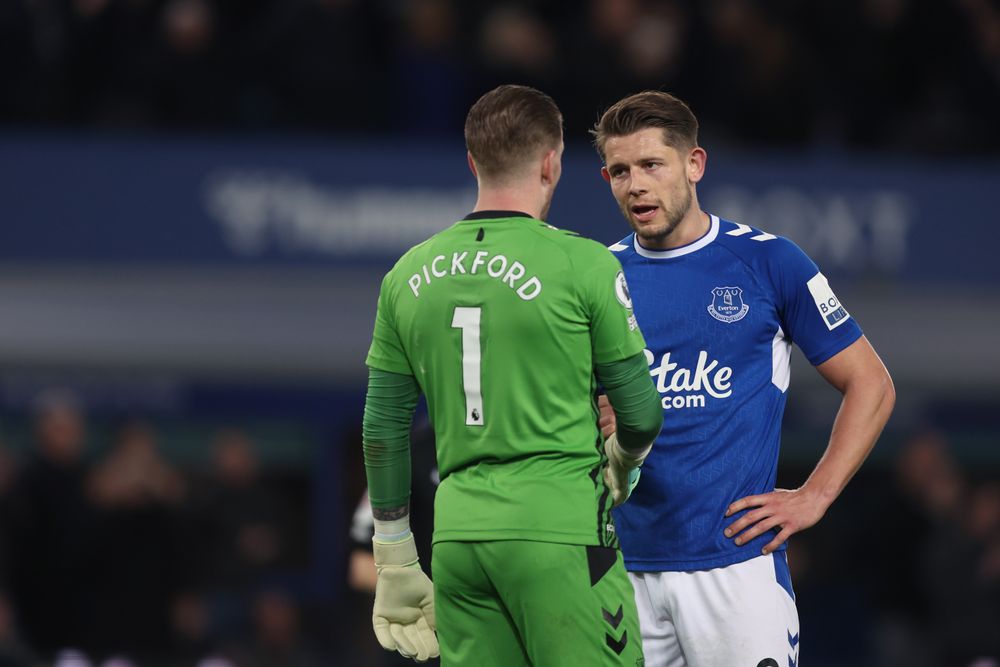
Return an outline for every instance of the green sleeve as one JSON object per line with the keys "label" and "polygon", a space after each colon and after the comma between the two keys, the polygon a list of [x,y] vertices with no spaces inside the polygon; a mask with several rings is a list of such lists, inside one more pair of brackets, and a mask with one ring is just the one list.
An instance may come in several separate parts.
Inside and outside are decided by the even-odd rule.
{"label": "green sleeve", "polygon": [[419,388],[413,376],[369,368],[369,381],[363,418],[363,446],[370,501],[373,507],[392,508],[403,506],[409,502],[411,479],[411,470],[409,432],[419,396]]}
{"label": "green sleeve", "polygon": [[413,375],[412,371],[401,341],[395,322],[393,278],[394,273],[390,272],[383,280],[380,291],[375,324],[370,348],[367,356],[366,363],[369,367],[400,374]]}
{"label": "green sleeve", "polygon": [[579,268],[579,283],[589,315],[591,330],[593,360],[595,364],[618,361],[635,355],[645,347],[645,342],[632,311],[632,304],[621,266],[617,258],[606,248],[595,242],[593,251],[586,254],[586,265]]}
{"label": "green sleeve", "polygon": [[595,366],[595,375],[604,387],[616,415],[618,443],[626,450],[642,449],[651,443],[659,434],[662,427],[663,413],[660,397],[654,386],[644,354],[640,353],[623,360]]}

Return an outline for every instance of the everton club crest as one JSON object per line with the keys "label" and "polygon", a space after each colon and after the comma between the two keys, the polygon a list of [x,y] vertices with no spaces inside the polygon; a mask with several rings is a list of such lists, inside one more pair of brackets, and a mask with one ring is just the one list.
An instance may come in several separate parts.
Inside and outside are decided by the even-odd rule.
{"label": "everton club crest", "polygon": [[708,307],[708,313],[717,320],[727,323],[736,322],[744,318],[749,310],[749,306],[743,302],[742,295],[743,290],[739,287],[717,287],[712,290],[713,300]]}

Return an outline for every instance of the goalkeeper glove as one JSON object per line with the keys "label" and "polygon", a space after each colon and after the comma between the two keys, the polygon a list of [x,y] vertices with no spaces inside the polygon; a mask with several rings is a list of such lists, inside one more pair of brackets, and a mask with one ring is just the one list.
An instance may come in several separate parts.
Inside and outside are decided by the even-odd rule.
{"label": "goalkeeper glove", "polygon": [[605,441],[605,452],[609,461],[604,471],[604,476],[606,483],[612,492],[613,506],[618,507],[626,501],[637,484],[640,476],[639,468],[651,449],[651,445],[636,453],[632,453],[625,450],[619,445],[616,433],[612,433]]}
{"label": "goalkeeper glove", "polygon": [[424,662],[439,655],[439,647],[435,632],[436,625],[432,582],[421,569],[412,533],[399,542],[383,542],[373,539],[374,558],[378,574],[373,614],[373,627],[379,642],[386,650],[395,650],[405,657]]}

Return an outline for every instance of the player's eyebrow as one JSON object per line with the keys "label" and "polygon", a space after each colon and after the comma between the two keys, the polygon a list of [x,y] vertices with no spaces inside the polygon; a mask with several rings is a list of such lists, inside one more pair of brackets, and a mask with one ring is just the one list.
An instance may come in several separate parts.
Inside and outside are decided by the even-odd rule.
{"label": "player's eyebrow", "polygon": [[[654,162],[664,162],[664,158],[660,156],[651,156],[644,156],[637,158],[633,161],[633,164],[644,165]],[[627,168],[628,162],[624,161],[617,161],[606,164],[606,167],[609,172],[619,168]]]}

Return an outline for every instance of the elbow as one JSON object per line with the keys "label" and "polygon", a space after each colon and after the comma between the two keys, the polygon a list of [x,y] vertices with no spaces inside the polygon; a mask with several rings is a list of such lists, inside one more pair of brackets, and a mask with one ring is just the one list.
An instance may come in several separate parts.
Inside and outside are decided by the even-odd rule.
{"label": "elbow", "polygon": [[643,442],[648,443],[652,443],[659,435],[662,429],[664,418],[664,412],[660,403],[659,396],[657,393],[655,402],[652,402],[649,409],[645,415],[639,430]]}
{"label": "elbow", "polygon": [[654,406],[644,410],[627,423],[619,421],[617,425],[618,440],[621,446],[628,450],[642,449],[654,442],[659,435],[663,425],[663,411],[658,399]]}
{"label": "elbow", "polygon": [[658,405],[657,407],[656,414],[651,424],[651,428],[648,432],[649,441],[652,442],[658,437],[663,427],[664,415],[662,408]]}
{"label": "elbow", "polygon": [[886,370],[881,380],[882,400],[883,408],[887,415],[893,411],[896,401],[896,391],[891,377]]}

